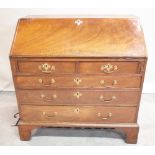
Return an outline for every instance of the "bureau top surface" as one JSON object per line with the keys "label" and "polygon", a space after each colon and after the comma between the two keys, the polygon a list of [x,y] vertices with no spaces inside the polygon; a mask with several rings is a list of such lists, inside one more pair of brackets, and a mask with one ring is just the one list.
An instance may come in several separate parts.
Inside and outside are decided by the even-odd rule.
{"label": "bureau top surface", "polygon": [[146,50],[143,32],[138,19],[136,18],[88,18],[46,18],[40,17],[33,18],[29,17],[20,19],[17,25],[16,31],[13,42],[10,55],[13,57],[146,57]]}

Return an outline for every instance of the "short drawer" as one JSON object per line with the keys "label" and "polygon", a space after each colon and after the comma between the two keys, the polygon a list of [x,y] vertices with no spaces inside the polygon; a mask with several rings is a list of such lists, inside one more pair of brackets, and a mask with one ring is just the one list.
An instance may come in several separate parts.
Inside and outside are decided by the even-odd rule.
{"label": "short drawer", "polygon": [[94,74],[100,73],[105,74],[122,74],[120,73],[125,74],[138,74],[139,72],[139,62],[127,62],[123,61],[125,62],[83,62],[79,63],[79,73]]}
{"label": "short drawer", "polygon": [[18,66],[19,72],[23,73],[36,74],[49,74],[60,73],[58,74],[67,73],[74,73],[75,71],[75,63],[71,62],[55,62],[47,61],[49,62],[39,61],[35,62],[29,61],[20,61],[20,59],[18,62]]}
{"label": "short drawer", "polygon": [[97,122],[116,123],[131,123],[135,122],[136,107],[113,107],[93,106],[35,106],[23,105],[19,108],[21,108],[21,112],[22,116],[21,118],[23,121],[34,122]]}
{"label": "short drawer", "polygon": [[137,106],[139,98],[139,91],[112,91],[92,90],[18,90],[17,93],[18,100],[20,104],[43,105],[102,105],[111,106],[109,105],[118,106]]}
{"label": "short drawer", "polygon": [[108,89],[127,88],[140,88],[141,80],[141,76],[77,76],[79,77],[71,76],[28,76],[16,76],[15,80],[16,86],[17,88],[26,89],[43,89],[62,88],[97,88]]}

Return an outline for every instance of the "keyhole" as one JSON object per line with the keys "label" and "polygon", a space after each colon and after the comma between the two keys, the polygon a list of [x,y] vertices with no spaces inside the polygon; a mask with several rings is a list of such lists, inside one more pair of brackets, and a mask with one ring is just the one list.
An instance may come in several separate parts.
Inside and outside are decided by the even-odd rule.
{"label": "keyhole", "polygon": [[73,111],[77,114],[79,114],[79,110],[80,112],[79,108],[77,108]]}

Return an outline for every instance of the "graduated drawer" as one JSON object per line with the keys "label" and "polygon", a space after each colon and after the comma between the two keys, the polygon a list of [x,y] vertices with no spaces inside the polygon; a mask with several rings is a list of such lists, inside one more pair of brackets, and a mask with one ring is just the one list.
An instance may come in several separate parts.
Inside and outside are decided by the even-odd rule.
{"label": "graduated drawer", "polygon": [[44,61],[35,61],[37,62],[29,61],[20,61],[19,59],[18,64],[18,68],[19,72],[23,73],[36,74],[51,74],[60,73],[58,74],[67,73],[74,73],[75,71],[75,63],[71,62],[58,62],[46,61],[48,62]]}
{"label": "graduated drawer", "polygon": [[140,88],[141,80],[141,76],[77,76],[79,77],[73,76],[16,76],[15,79],[16,86],[17,88],[26,89],[42,89],[61,88],[103,88],[101,89],[108,88]]}
{"label": "graduated drawer", "polygon": [[117,123],[133,123],[135,120],[136,108],[134,107],[114,107],[94,106],[37,106],[23,105],[21,106],[20,106],[22,117],[21,115],[21,119],[24,121],[33,122],[79,122],[98,122]]}
{"label": "graduated drawer", "polygon": [[128,74],[126,73],[131,74],[138,74],[139,72],[139,62],[125,62],[127,61],[121,62],[123,61],[117,62],[108,62],[104,61],[106,62],[81,62],[79,63],[79,67],[78,69],[79,73],[94,74],[100,73],[105,74],[119,74],[121,73]]}
{"label": "graduated drawer", "polygon": [[103,105],[126,106],[136,106],[138,102],[139,96],[139,91],[111,91],[93,90],[18,90],[17,93],[18,100],[20,104],[42,105],[69,105],[73,104],[78,105],[85,105],[83,104],[92,105],[96,105],[98,104]]}

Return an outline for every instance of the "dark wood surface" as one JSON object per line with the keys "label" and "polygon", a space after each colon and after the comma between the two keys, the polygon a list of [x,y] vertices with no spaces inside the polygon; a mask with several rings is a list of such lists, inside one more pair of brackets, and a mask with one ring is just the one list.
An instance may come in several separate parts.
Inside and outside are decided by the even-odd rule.
{"label": "dark wood surface", "polygon": [[137,141],[139,128],[137,124],[138,113],[146,65],[147,60],[143,33],[138,21],[136,18],[116,18],[80,19],[83,23],[79,24],[76,19],[44,19],[42,18],[38,19],[24,18],[19,21],[16,32],[10,55],[10,60],[20,116],[19,128],[19,132],[21,140],[29,140],[31,136],[31,130],[44,126],[55,127],[87,127],[114,128],[115,130],[126,132],[126,143],[136,143]]}

